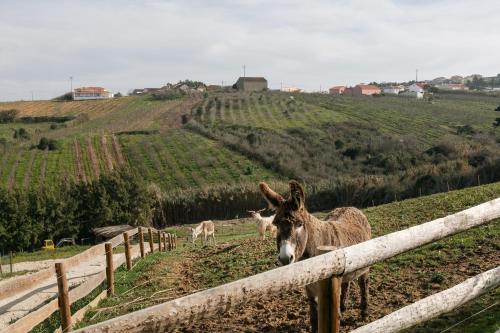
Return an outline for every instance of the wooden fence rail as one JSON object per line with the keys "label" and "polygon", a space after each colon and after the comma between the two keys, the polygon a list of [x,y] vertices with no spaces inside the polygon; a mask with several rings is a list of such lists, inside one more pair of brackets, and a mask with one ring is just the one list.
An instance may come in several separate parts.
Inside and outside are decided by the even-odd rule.
{"label": "wooden fence rail", "polygon": [[[2,333],[6,332],[15,333],[28,332],[38,324],[47,318],[53,313],[59,309],[58,303],[58,299],[54,299],[36,310],[31,312],[0,331]],[[106,269],[89,276],[84,282],[69,291],[69,305],[77,301],[88,295],[104,281],[106,280]],[[105,255],[105,244],[99,244],[73,257],[61,260],[66,268],[75,266],[92,256],[101,255]],[[112,238],[109,242],[112,248],[122,244],[126,238],[129,238],[138,233],[138,228],[124,232],[128,235],[126,237],[122,234]],[[47,279],[55,277],[55,268],[44,270],[43,274],[32,273],[25,278],[35,276],[35,281],[39,282]],[[112,259],[112,265],[115,269],[126,263],[126,251],[123,256],[117,256]],[[140,248],[136,248],[131,254],[131,259],[140,257],[141,253]],[[26,287],[23,283],[21,290]],[[12,288],[6,290],[12,290]]]}
{"label": "wooden fence rail", "polygon": [[470,301],[500,286],[500,266],[468,279],[462,283],[451,288],[427,297],[412,304],[402,308],[384,317],[359,328],[350,333],[390,333],[397,332],[449,312]]}
{"label": "wooden fence rail", "polygon": [[188,321],[193,321],[217,313],[223,313],[251,299],[260,299],[265,296],[273,295],[300,286],[304,286],[337,275],[349,273],[429,243],[485,223],[500,217],[500,198],[493,200],[452,215],[373,239],[369,241],[349,247],[337,250],[286,266],[281,267],[223,285],[150,307],[83,328],[76,332],[141,332],[168,331],[180,323]]}

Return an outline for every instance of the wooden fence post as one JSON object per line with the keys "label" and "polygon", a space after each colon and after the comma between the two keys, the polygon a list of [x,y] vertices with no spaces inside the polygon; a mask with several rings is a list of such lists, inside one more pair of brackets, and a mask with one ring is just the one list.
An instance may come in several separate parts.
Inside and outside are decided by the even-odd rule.
{"label": "wooden fence post", "polygon": [[13,254],[11,250],[9,253],[9,261],[10,269],[10,273],[13,273]]}
{"label": "wooden fence post", "polygon": [[106,261],[106,267],[107,289],[107,295],[108,297],[113,295],[114,293],[114,278],[113,273],[114,275],[113,262],[113,250],[112,243],[108,242],[105,243]]}
{"label": "wooden fence post", "polygon": [[[317,282],[318,290],[318,333],[340,333],[340,284],[341,277],[332,276],[332,278],[328,278]],[[338,249],[333,246],[321,246],[317,248],[318,254],[322,254]]]}
{"label": "wooden fence post", "polygon": [[58,290],[58,301],[60,313],[61,320],[61,324],[62,332],[69,332],[71,329],[71,319],[70,304],[68,290],[68,285],[66,273],[63,261],[57,263],[55,263],[55,267],[57,280]]}
{"label": "wooden fence post", "polygon": [[154,247],[153,238],[152,229],[150,228],[148,228],[148,233],[150,248],[150,252],[153,253],[154,251]]}
{"label": "wooden fence post", "polygon": [[177,247],[177,238],[176,234],[173,234],[173,239],[174,249],[178,248]]}
{"label": "wooden fence post", "polygon": [[139,227],[138,230],[139,239],[140,251],[141,258],[144,258],[145,254],[144,247],[144,239],[143,228],[141,227]]}
{"label": "wooden fence post", "polygon": [[129,236],[127,232],[124,232],[123,234],[125,250],[126,266],[129,271],[132,269],[132,265],[130,247],[130,243]]}
{"label": "wooden fence post", "polygon": [[167,252],[167,248],[166,233],[162,233],[163,248],[165,252]]}
{"label": "wooden fence post", "polygon": [[162,252],[162,242],[161,231],[159,230],[157,231],[158,237],[158,251],[161,252]]}
{"label": "wooden fence post", "polygon": [[169,250],[172,250],[173,248],[173,239],[172,234],[169,233],[168,235],[169,239]]}

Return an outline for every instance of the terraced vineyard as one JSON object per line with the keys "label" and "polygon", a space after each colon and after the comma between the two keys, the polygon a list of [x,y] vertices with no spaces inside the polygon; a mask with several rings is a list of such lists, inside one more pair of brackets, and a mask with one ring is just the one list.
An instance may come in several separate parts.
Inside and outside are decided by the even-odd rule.
{"label": "terraced vineyard", "polygon": [[205,101],[202,107],[200,122],[211,125],[219,123],[225,124],[277,130],[292,128],[317,128],[326,123],[347,121],[363,123],[375,127],[385,134],[402,136],[413,135],[419,141],[427,146],[434,144],[447,135],[456,135],[458,126],[470,125],[478,131],[491,131],[496,107],[500,102],[500,98],[488,97],[464,99],[457,99],[453,96],[441,95],[430,101],[391,96],[386,96],[375,98],[364,98],[335,96],[320,94],[305,94],[295,95],[272,93],[262,94],[255,93],[248,95],[237,94],[231,95],[226,94]]}
{"label": "terraced vineyard", "polygon": [[[152,101],[145,98],[128,97],[103,101],[65,102],[32,102],[0,103],[0,110],[17,109],[18,117],[55,116],[71,116],[75,118],[63,124],[46,123],[19,123],[0,124],[0,138],[6,139],[4,146],[0,145],[0,186],[11,189],[36,187],[42,184],[53,184],[66,179],[81,181],[90,181],[119,167],[130,167],[149,180],[154,182],[169,190],[193,187],[204,187],[211,184],[223,184],[272,178],[274,174],[258,164],[228,149],[216,142],[181,128],[181,115],[189,112],[194,104],[198,102],[198,98],[189,98],[173,101]],[[57,140],[58,148],[52,151],[33,148],[43,136]],[[13,132],[23,127],[29,134],[30,139],[12,139]]]}

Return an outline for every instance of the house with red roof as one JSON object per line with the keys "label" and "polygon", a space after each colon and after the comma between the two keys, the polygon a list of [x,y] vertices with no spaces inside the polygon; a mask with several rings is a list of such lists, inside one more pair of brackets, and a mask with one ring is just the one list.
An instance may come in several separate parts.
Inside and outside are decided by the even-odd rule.
{"label": "house with red roof", "polygon": [[343,94],[345,89],[346,89],[346,86],[334,86],[330,88],[329,89],[329,93],[333,95],[341,95]]}
{"label": "house with red roof", "polygon": [[352,95],[355,96],[370,96],[380,94],[381,92],[380,88],[374,85],[371,85],[359,84],[352,88]]}
{"label": "house with red roof", "polygon": [[83,100],[102,99],[106,99],[113,98],[113,94],[108,91],[104,88],[100,87],[82,87],[78,88],[75,88],[73,92],[73,100]]}

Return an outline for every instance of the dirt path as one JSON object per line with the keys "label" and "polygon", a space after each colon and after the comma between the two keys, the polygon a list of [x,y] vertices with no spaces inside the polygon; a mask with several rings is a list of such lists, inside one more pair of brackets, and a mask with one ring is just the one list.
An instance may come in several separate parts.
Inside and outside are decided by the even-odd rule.
{"label": "dirt path", "polygon": [[[14,321],[18,319],[41,306],[47,301],[53,298],[57,295],[57,285],[55,275],[50,278],[42,281],[33,285],[30,289],[17,294],[11,297],[0,300],[0,330],[4,328]],[[101,255],[93,257],[89,260],[83,262],[79,265],[68,270],[67,275],[70,287],[71,288],[82,283],[92,276],[106,269],[105,255]],[[134,246],[132,250],[136,257],[138,250],[138,246]],[[120,256],[124,256],[123,253],[114,254],[115,261]]]}

